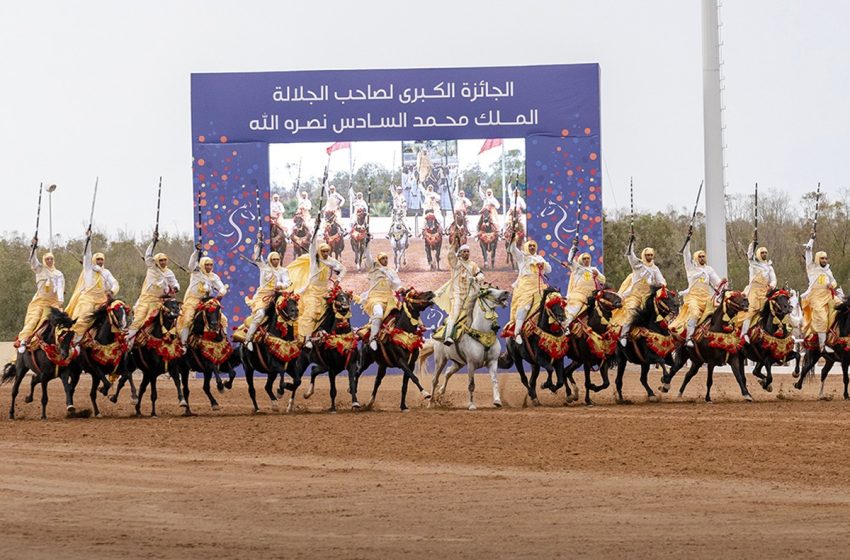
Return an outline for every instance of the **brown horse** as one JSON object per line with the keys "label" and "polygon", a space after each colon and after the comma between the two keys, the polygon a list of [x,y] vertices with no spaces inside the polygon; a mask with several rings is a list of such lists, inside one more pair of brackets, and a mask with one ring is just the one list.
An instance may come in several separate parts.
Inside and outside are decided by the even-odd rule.
{"label": "brown horse", "polygon": [[519,216],[520,212],[515,209],[513,219],[509,219],[502,236],[505,243],[506,263],[510,265],[512,269],[517,270],[517,264],[514,260],[513,255],[509,249],[512,242],[516,243],[520,248],[525,241],[525,231]]}
{"label": "brown horse", "polygon": [[495,270],[495,256],[498,243],[499,234],[498,229],[492,217],[492,210],[489,208],[481,214],[478,222],[476,236],[479,242],[481,248],[483,261],[483,268],[487,268],[488,258],[490,263],[490,268]]}
{"label": "brown horse", "polygon": [[306,225],[303,216],[300,214],[296,214],[293,219],[293,229],[290,235],[290,239],[293,245],[293,252],[294,258],[306,253],[312,240],[312,231]]}
{"label": "brown horse", "polygon": [[367,219],[367,211],[363,208],[358,208],[355,220],[351,227],[350,234],[350,243],[354,256],[354,260],[358,271],[361,271],[366,248],[366,239],[369,233]]}
{"label": "brown horse", "polygon": [[455,213],[455,219],[449,227],[447,232],[449,240],[449,245],[458,247],[467,243],[470,234],[465,213],[458,209]]}
{"label": "brown horse", "polygon": [[324,230],[324,237],[325,241],[331,248],[331,253],[334,258],[339,259],[344,248],[344,239],[345,233],[342,227],[336,221],[336,215],[332,210],[325,213],[326,224]]}
{"label": "brown horse", "polygon": [[425,216],[425,223],[421,235],[425,242],[425,246],[426,256],[431,270],[440,270],[441,249],[444,235],[442,228],[433,212],[428,212]]}

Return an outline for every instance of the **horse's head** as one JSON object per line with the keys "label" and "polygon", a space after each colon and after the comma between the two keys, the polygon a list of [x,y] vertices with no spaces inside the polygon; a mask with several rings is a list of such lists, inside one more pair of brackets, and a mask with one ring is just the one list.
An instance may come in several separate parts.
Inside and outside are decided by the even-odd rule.
{"label": "horse's head", "polygon": [[300,297],[299,295],[289,291],[279,292],[275,300],[275,310],[278,317],[286,322],[293,322],[298,319],[299,309],[298,305]]}
{"label": "horse's head", "polygon": [[433,212],[427,212],[425,216],[425,220],[429,227],[433,227],[433,225],[437,222],[437,218]]}
{"label": "horse's head", "polygon": [[357,218],[359,222],[365,221],[366,213],[366,209],[362,207],[359,207],[356,212]]}
{"label": "horse's head", "polygon": [[221,327],[222,307],[219,299],[214,297],[206,297],[198,303],[196,308],[195,321],[196,327],[202,332],[218,333]]}
{"label": "horse's head", "polygon": [[407,306],[418,314],[420,313],[432,305],[435,295],[433,291],[418,291],[412,287],[405,289],[401,289],[398,291],[398,295]]}
{"label": "horse's head", "polygon": [[656,312],[657,310],[656,316],[667,317],[678,314],[679,310],[678,294],[675,290],[669,289],[665,286],[658,287],[660,288],[655,288],[655,292],[653,298]]}
{"label": "horse's head", "polygon": [[461,210],[457,210],[456,212],[455,210],[455,224],[459,226],[461,226],[465,225],[466,217],[466,216],[465,212]]}
{"label": "horse's head", "polygon": [[349,317],[351,312],[351,304],[353,300],[353,292],[342,289],[339,284],[335,284],[333,288],[330,290],[326,299],[337,317]]}
{"label": "horse's head", "polygon": [[603,287],[593,292],[592,297],[594,301],[595,307],[601,315],[606,319],[610,319],[613,311],[622,307],[622,299],[620,295],[608,286],[603,286]]}
{"label": "horse's head", "polygon": [[117,332],[124,331],[128,327],[129,321],[130,308],[122,300],[114,299],[106,303],[105,308],[106,316],[109,322],[112,331]]}
{"label": "horse's head", "polygon": [[540,318],[543,327],[548,327],[548,330],[555,331],[559,331],[566,321],[566,301],[558,291],[553,289],[548,289],[543,293],[542,305],[543,311]]}
{"label": "horse's head", "polygon": [[767,295],[767,304],[769,307],[770,313],[779,319],[783,319],[786,315],[790,315],[793,311],[793,307],[791,303],[791,295],[787,290],[773,288]]}
{"label": "horse's head", "polygon": [[484,287],[479,290],[478,298],[487,304],[492,307],[498,306],[501,307],[505,307],[509,301],[510,292],[493,287]]}
{"label": "horse's head", "polygon": [[335,223],[336,217],[336,216],[335,212],[331,210],[327,210],[326,212],[325,210],[325,221],[330,224]]}
{"label": "horse's head", "polygon": [[293,217],[293,222],[294,228],[301,229],[304,225],[304,220],[303,216],[299,213]]}
{"label": "horse's head", "polygon": [[746,296],[743,292],[735,290],[724,290],[722,295],[725,306],[726,315],[732,317],[738,313],[748,309],[748,301]]}
{"label": "horse's head", "polygon": [[180,313],[180,303],[173,297],[167,296],[162,298],[162,307],[160,311],[161,321],[164,328],[171,329],[174,325]]}
{"label": "horse's head", "polygon": [[52,337],[52,342],[57,348],[62,359],[68,358],[71,352],[72,342],[74,337],[74,333],[71,329],[76,321],[72,319],[69,315],[60,309],[55,308],[51,308],[47,318],[48,324],[48,332],[45,333],[45,339],[49,342]]}

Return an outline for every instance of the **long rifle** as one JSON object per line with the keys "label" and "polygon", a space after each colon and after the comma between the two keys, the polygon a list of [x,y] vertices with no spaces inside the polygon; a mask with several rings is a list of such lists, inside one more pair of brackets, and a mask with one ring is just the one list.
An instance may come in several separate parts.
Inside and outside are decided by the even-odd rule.
{"label": "long rifle", "polygon": [[816,194],[815,207],[814,217],[811,232],[811,240],[816,238],[817,225],[819,210],[819,202],[821,191],[821,186],[820,182],[818,182]]}
{"label": "long rifle", "polygon": [[758,184],[756,181],[755,185],[754,198],[754,222],[753,245],[754,250],[758,245]]}
{"label": "long rifle", "polygon": [[259,189],[257,184],[255,184],[255,209],[257,217],[257,238],[256,242],[259,248],[258,258],[262,256],[264,245],[264,237],[262,223],[263,218],[261,213],[260,202]]}
{"label": "long rifle", "polygon": [[30,258],[34,255],[37,248],[38,242],[38,236],[40,217],[41,203],[42,199],[43,183],[40,183],[39,190],[39,194],[37,208],[37,215],[36,222],[35,231],[32,243],[31,253]]}
{"label": "long rifle", "polygon": [[161,203],[161,195],[162,181],[162,177],[160,176],[159,180],[157,201],[156,220],[155,224],[154,237],[154,241],[153,246],[155,247],[158,240],[159,234],[160,207]]}
{"label": "long rifle", "polygon": [[634,213],[633,190],[633,178],[630,177],[630,206],[629,229],[629,243],[630,248],[635,239],[634,220]]}
{"label": "long rifle", "polygon": [[511,225],[512,231],[509,245],[513,245],[516,235],[516,230],[517,220],[516,213],[518,209],[517,207],[518,201],[519,189],[518,184],[518,177],[513,177],[514,181],[514,200],[513,211],[511,211]]}
{"label": "long rifle", "polygon": [[680,251],[680,252],[684,251],[685,247],[692,236],[695,219],[698,208],[700,198],[703,187],[704,181],[701,181],[698,192],[694,208],[691,219],[689,225],[685,243]]}
{"label": "long rifle", "polygon": [[300,183],[302,167],[302,162],[303,158],[299,158],[299,163],[297,176],[295,186],[294,193],[293,193],[296,197],[298,196],[298,192],[300,188]]}
{"label": "long rifle", "polygon": [[330,155],[329,156],[325,168],[320,193],[319,203],[317,207],[317,213],[312,240],[317,235],[320,227],[326,190],[329,173]]}
{"label": "long rifle", "polygon": [[96,177],[90,213],[90,218],[88,227],[86,231],[87,236],[83,253],[84,255],[90,243],[91,235],[91,231],[93,224],[93,218],[96,198],[97,194],[98,184],[99,177]]}

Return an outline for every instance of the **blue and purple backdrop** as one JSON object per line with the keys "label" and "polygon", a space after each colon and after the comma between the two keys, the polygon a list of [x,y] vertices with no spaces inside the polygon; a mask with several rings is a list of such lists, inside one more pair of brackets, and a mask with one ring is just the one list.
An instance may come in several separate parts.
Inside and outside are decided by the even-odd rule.
{"label": "blue and purple backdrop", "polygon": [[[252,255],[258,227],[256,192],[260,194],[259,216],[269,216],[269,143],[516,138],[526,138],[526,162],[528,229],[544,254],[565,260],[575,234],[576,212],[580,214],[579,238],[583,249],[591,253],[596,264],[603,265],[601,180],[599,66],[595,64],[563,65],[511,67],[194,74],[191,78],[193,177],[196,199],[200,200],[204,246],[230,291],[223,304],[233,326],[241,322],[249,311],[243,299],[254,292],[258,272],[247,260]],[[568,279],[566,270],[555,264],[549,284],[564,289]],[[355,317],[355,324],[366,322],[365,316]],[[580,193],[583,201],[580,210],[575,207]]]}

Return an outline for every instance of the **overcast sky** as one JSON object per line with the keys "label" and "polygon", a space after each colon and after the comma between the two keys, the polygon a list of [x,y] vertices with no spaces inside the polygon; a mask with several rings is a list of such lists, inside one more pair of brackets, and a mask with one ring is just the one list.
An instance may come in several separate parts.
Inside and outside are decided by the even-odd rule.
{"label": "overcast sky", "polygon": [[[638,208],[689,207],[703,173],[700,1],[682,0],[632,2],[623,0],[370,2],[325,0],[318,2],[179,0],[135,2],[10,0],[0,3],[0,68],[4,83],[0,90],[0,182],[7,207],[0,231],[32,233],[39,181],[59,184],[54,197],[54,231],[65,236],[79,236],[85,227],[95,175],[101,177],[95,224],[102,229],[148,234],[154,222],[156,179],[164,176],[162,230],[191,231],[190,72],[201,72],[518,65],[599,62],[602,70],[603,201],[608,208],[626,205],[629,176],[634,176]],[[728,0],[721,11],[726,81],[728,192],[750,192],[753,181],[800,196],[822,180],[826,192],[850,186],[850,32],[850,1],[818,1]]]}

